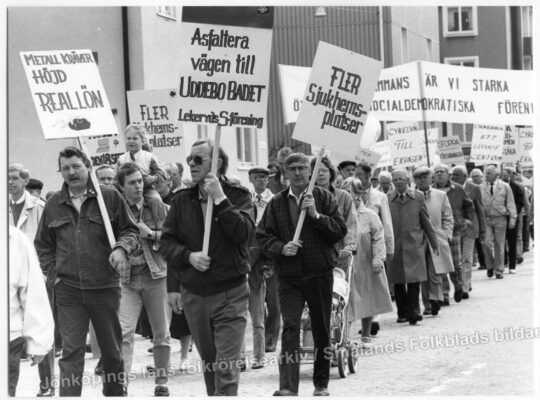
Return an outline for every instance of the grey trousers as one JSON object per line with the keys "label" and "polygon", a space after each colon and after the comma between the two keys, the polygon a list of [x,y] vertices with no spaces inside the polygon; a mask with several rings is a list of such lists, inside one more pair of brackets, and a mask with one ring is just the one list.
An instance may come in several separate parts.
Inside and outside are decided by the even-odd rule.
{"label": "grey trousers", "polygon": [[238,395],[240,372],[239,366],[241,349],[244,338],[247,320],[249,290],[246,282],[236,287],[210,296],[201,296],[193,293],[181,287],[184,310],[193,338],[201,359],[207,393],[209,396],[218,395]]}

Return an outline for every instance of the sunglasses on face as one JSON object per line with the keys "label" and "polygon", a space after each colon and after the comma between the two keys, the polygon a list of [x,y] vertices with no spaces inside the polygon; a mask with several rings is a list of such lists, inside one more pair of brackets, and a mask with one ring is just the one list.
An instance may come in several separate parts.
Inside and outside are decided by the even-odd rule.
{"label": "sunglasses on face", "polygon": [[208,157],[203,157],[199,155],[188,155],[186,159],[187,164],[191,164],[192,161],[195,165],[202,165],[205,160],[209,160],[212,158]]}

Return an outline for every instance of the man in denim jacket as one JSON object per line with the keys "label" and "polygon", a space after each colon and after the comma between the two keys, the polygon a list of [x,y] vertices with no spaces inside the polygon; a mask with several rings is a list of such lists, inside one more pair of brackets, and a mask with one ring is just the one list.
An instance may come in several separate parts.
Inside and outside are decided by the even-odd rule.
{"label": "man in denim jacket", "polygon": [[115,189],[101,186],[103,198],[116,240],[115,246],[111,249],[102,216],[99,210],[96,191],[89,177],[90,162],[84,153],[73,147],[68,147],[60,152],[58,160],[60,172],[64,181],[62,189],[54,194],[46,204],[34,242],[43,272],[47,275],[47,283],[52,289],[57,308],[59,326],[63,344],[63,353],[59,362],[60,372],[60,396],[81,396],[84,366],[84,348],[90,319],[95,329],[102,356],[104,373],[103,382],[103,395],[108,396],[122,396],[124,392],[124,368],[121,350],[122,333],[118,315],[120,299],[120,273],[128,264],[128,256],[136,246],[138,229],[130,215],[125,201]]}
{"label": "man in denim jacket", "polygon": [[170,356],[171,337],[169,331],[169,322],[167,300],[167,266],[165,260],[158,251],[162,226],[168,211],[168,206],[155,196],[143,196],[143,189],[144,184],[142,170],[134,163],[125,163],[118,170],[116,178],[123,192],[131,213],[139,228],[139,243],[136,249],[132,252],[129,267],[122,271],[121,276],[122,285],[119,316],[123,334],[122,349],[126,374],[129,379],[132,364],[134,343],[134,335],[137,323],[143,304],[146,308],[153,335],[153,355],[156,372],[154,396],[169,396],[167,385],[167,372]]}

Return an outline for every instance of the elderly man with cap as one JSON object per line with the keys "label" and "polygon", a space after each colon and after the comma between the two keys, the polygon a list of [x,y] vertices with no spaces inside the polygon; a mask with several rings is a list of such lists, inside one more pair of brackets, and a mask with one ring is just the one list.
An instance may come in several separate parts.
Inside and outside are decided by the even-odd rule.
{"label": "elderly man with cap", "polygon": [[338,164],[338,169],[341,174],[343,177],[345,179],[349,177],[353,177],[355,174],[356,166],[356,162],[351,160],[345,160]]}
{"label": "elderly man with cap", "polygon": [[416,188],[424,194],[427,209],[436,234],[438,239],[439,249],[439,254],[434,254],[429,245],[425,246],[426,263],[428,279],[421,283],[422,298],[425,310],[423,314],[437,316],[440,309],[440,304],[443,300],[443,275],[453,271],[454,269],[449,242],[452,240],[454,223],[452,211],[448,197],[445,192],[430,187],[431,179],[431,170],[427,167],[423,166],[415,169],[413,175]]}
{"label": "elderly man with cap", "polygon": [[[472,225],[473,215],[473,203],[461,185],[450,181],[449,167],[444,164],[439,164],[434,167],[435,179],[434,183],[432,187],[446,192],[451,205],[454,219],[453,237],[450,244],[451,248],[454,267],[454,272],[450,273],[450,278],[454,286],[454,301],[460,302],[464,293],[463,288],[463,280],[461,250],[461,239],[462,231]],[[444,301],[445,305],[449,305],[449,300],[448,298],[450,289],[448,279],[445,275],[443,281]]]}
{"label": "elderly man with cap", "polygon": [[482,243],[485,237],[485,218],[483,210],[482,197],[480,187],[472,182],[467,180],[467,172],[465,166],[459,165],[454,167],[451,172],[451,180],[463,186],[466,193],[473,202],[473,216],[472,225],[466,226],[462,233],[461,238],[462,267],[463,277],[463,299],[468,299],[471,288],[472,269],[474,245],[476,238]]}
{"label": "elderly man with cap", "polygon": [[408,172],[404,169],[398,168],[392,171],[393,182],[395,189],[388,196],[395,243],[394,247],[395,251],[394,257],[388,264],[388,278],[394,285],[395,296],[398,316],[397,323],[408,322],[413,325],[422,320],[420,313],[419,300],[420,282],[427,280],[425,260],[425,242],[424,235],[426,235],[434,254],[439,254],[439,245],[437,236],[430,219],[423,194],[408,187],[409,179]]}

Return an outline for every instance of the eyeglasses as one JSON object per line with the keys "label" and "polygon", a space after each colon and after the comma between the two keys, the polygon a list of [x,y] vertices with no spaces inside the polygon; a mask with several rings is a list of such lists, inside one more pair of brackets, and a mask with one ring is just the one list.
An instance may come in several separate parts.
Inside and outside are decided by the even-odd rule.
{"label": "eyeglasses", "polygon": [[186,159],[187,164],[189,164],[193,161],[194,164],[197,165],[202,165],[205,160],[209,160],[212,158],[208,157],[202,157],[199,155],[188,155]]}
{"label": "eyeglasses", "polygon": [[304,172],[308,170],[310,168],[307,166],[295,166],[291,167],[287,167],[287,171],[290,172]]}

